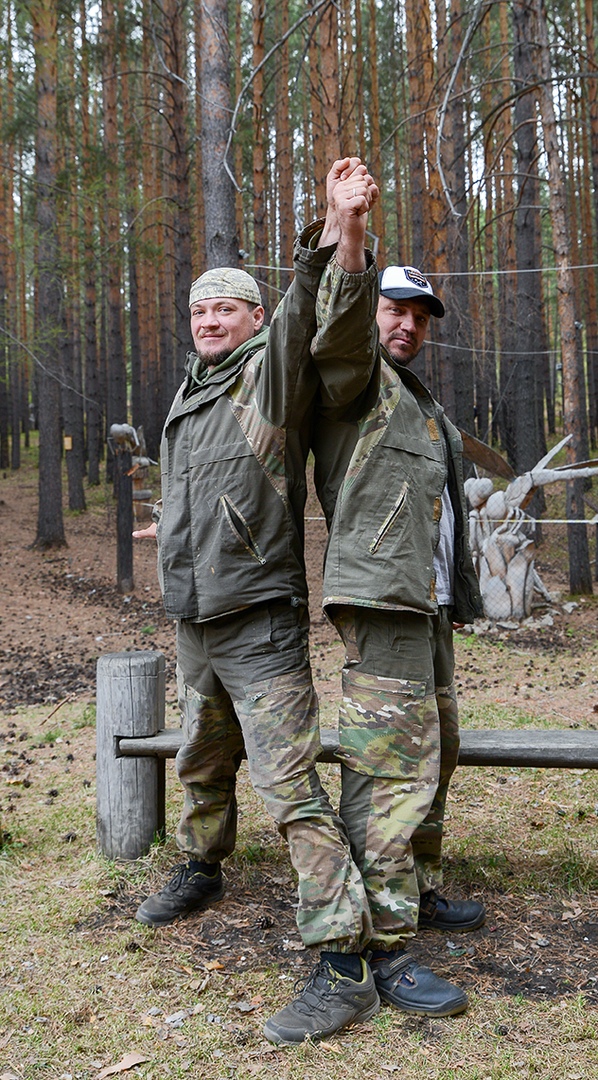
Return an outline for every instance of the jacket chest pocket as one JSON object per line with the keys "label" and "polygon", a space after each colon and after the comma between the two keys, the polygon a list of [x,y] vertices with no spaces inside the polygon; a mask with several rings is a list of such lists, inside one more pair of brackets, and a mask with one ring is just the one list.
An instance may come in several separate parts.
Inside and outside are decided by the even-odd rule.
{"label": "jacket chest pocket", "polygon": [[191,493],[195,519],[199,522],[198,532],[210,553],[210,561],[217,557],[216,552],[219,548],[221,558],[242,552],[261,566],[267,563],[268,538],[264,534],[264,517],[259,508],[268,503],[264,485],[266,481],[263,471],[250,449],[240,454],[238,444],[232,448],[224,447],[213,448],[209,454],[205,451],[190,464]]}
{"label": "jacket chest pocket", "polygon": [[218,507],[233,535],[253,558],[261,565],[265,565],[267,561],[260,549],[248,522],[240,509],[235,503],[230,493],[226,492],[219,496],[217,501]]}
{"label": "jacket chest pocket", "polygon": [[401,487],[397,498],[375,535],[369,546],[369,553],[374,554],[382,543],[401,513],[405,505],[409,488],[409,483],[406,479]]}
{"label": "jacket chest pocket", "polygon": [[253,453],[246,440],[232,441],[218,444],[204,445],[189,450],[188,457],[188,463],[191,479],[199,482],[206,473],[228,468],[231,472],[240,471],[244,466],[245,459],[253,458]]}

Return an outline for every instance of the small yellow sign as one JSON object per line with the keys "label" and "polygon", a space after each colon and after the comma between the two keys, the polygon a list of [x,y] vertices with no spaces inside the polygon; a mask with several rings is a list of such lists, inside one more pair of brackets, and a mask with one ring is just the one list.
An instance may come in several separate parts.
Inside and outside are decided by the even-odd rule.
{"label": "small yellow sign", "polygon": [[64,435],[63,439],[63,443],[65,452],[67,451],[71,451],[73,447],[73,441],[72,436],[68,435]]}

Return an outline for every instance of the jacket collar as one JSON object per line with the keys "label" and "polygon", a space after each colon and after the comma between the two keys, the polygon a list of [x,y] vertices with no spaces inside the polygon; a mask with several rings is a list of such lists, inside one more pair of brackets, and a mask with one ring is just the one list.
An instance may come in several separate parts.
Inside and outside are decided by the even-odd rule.
{"label": "jacket collar", "polygon": [[211,368],[204,368],[196,352],[187,353],[185,368],[188,378],[188,382],[185,392],[185,396],[204,386],[219,384],[230,379],[230,375],[236,375],[254,352],[266,345],[268,338],[268,327],[264,327],[258,334],[250,338],[236,349],[233,353],[218,365]]}

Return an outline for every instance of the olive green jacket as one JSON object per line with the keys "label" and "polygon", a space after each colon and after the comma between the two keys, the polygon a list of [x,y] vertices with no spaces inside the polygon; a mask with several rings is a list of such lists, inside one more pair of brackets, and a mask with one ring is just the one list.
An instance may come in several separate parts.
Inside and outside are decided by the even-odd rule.
{"label": "olive green jacket", "polygon": [[[249,340],[231,365],[198,385],[189,376],[197,356],[188,354],[187,377],[176,396],[165,424],[161,448],[162,508],[157,531],[159,571],[166,611],[172,618],[207,621],[269,599],[287,599],[296,605],[308,603],[303,550],[303,518],[306,495],[305,471],[314,398],[320,386],[326,403],[340,409],[367,385],[378,352],[374,315],[377,302],[377,272],[372,258],[365,273],[348,274],[338,266],[332,248],[312,249],[322,224],[315,223],[295,242],[293,283],[274,314],[265,345],[261,338]],[[321,277],[320,320],[317,325],[315,310]],[[351,323],[349,336],[344,332],[347,321]]]}
{"label": "olive green jacket", "polygon": [[432,395],[406,366],[394,364],[384,349],[379,382],[370,386],[370,399],[357,421],[338,420],[324,404],[318,409],[313,438],[316,488],[330,528],[324,571],[323,604],[328,613],[334,605],[345,604],[437,613],[433,556],[438,542],[442,492],[447,482],[455,517],[454,621],[469,622],[482,613],[482,601],[468,543],[467,514],[463,480],[461,436]]}

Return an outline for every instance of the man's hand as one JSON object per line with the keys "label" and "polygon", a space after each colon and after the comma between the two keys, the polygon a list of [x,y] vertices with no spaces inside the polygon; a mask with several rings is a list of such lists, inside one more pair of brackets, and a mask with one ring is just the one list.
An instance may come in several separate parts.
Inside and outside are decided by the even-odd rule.
{"label": "man's hand", "polygon": [[133,531],[132,536],[137,539],[156,539],[156,534],[157,526],[155,522],[152,522],[147,528]]}
{"label": "man's hand", "polygon": [[340,227],[335,199],[335,192],[340,181],[345,180],[358,171],[363,175],[367,174],[367,169],[360,158],[339,158],[332,166],[326,178],[326,218],[323,231],[317,247],[326,247],[331,244],[338,244],[340,237]]}
{"label": "man's hand", "polygon": [[364,248],[368,214],[372,206],[379,196],[379,189],[365,166],[358,157],[349,157],[335,161],[327,176],[327,194],[328,204],[325,225],[317,246],[337,245],[336,259],[340,266],[348,272],[355,273],[364,271],[366,267]]}

